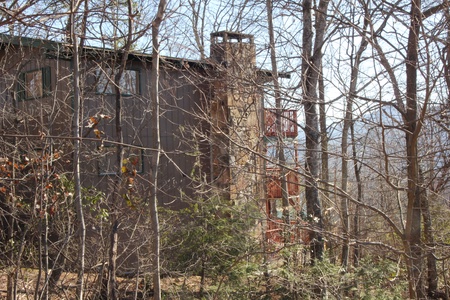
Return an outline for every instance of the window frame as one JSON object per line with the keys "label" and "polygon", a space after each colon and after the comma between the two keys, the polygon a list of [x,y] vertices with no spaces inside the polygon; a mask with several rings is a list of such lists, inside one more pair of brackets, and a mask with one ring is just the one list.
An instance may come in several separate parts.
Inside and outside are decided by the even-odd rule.
{"label": "window frame", "polygon": [[[20,73],[19,75],[17,87],[18,101],[26,101],[40,99],[45,98],[51,95],[51,68],[49,66],[30,70]],[[40,72],[41,81],[40,92],[38,96],[34,95],[29,96],[28,93],[32,90],[28,87],[29,83],[27,80],[27,76],[34,73],[37,73]]]}
{"label": "window frame", "polygon": [[[121,96],[128,97],[137,95],[141,95],[141,69],[137,68],[126,68],[122,76],[120,84],[120,88],[122,89]],[[107,68],[103,69],[102,68],[98,68],[95,75],[96,77],[96,83],[95,90],[97,94],[110,95],[115,95],[114,82],[114,77],[117,72],[112,73],[111,68]],[[126,74],[130,72],[135,72],[135,83],[134,92],[130,89],[121,87],[124,82]],[[133,86],[128,84],[127,84],[126,87]]]}

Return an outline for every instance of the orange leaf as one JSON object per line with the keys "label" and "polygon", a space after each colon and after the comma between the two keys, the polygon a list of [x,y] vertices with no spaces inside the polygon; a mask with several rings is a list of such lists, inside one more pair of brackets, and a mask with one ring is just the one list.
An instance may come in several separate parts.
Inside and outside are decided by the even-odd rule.
{"label": "orange leaf", "polygon": [[101,138],[101,135],[103,132],[97,129],[94,129],[94,132],[97,138]]}

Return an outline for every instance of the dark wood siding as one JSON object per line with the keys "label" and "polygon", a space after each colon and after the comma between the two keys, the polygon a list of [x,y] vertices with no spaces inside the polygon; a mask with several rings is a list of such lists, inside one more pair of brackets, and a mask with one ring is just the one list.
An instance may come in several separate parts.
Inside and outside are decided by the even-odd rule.
{"label": "dark wood siding", "polygon": [[[50,56],[48,49],[43,48],[11,47],[3,47],[0,53],[2,68],[8,71],[8,76],[2,76],[0,83],[0,103],[3,109],[2,126],[13,132],[60,137],[53,140],[54,148],[64,152],[67,170],[71,169],[71,146],[73,107],[72,98],[72,61],[60,55],[57,50],[53,49]],[[181,205],[182,199],[196,197],[192,184],[191,176],[201,178],[200,172],[207,170],[209,146],[205,133],[205,117],[199,108],[204,107],[208,87],[197,70],[179,69],[170,66],[161,71],[161,140],[164,153],[161,163],[160,176],[161,191],[159,198],[162,204]],[[101,55],[98,57],[86,56],[82,62],[81,94],[83,109],[81,134],[85,139],[82,145],[82,177],[84,186],[95,186],[107,192],[110,188],[111,175],[99,175],[98,162],[103,154],[98,150],[101,145],[108,146],[108,141],[115,141],[115,95],[98,93],[96,88],[98,68],[107,68],[115,63]],[[149,173],[151,168],[152,146],[150,83],[151,64],[144,58],[131,60],[127,65],[127,69],[139,70],[139,95],[122,96],[123,138],[125,144],[144,148],[142,174],[138,175],[141,186],[139,192],[142,199],[147,197]],[[17,94],[20,74],[39,69],[48,70],[43,76],[46,92],[41,98],[18,101]],[[92,120],[98,122],[94,127]],[[94,130],[99,130],[100,134],[96,134]],[[199,167],[200,161],[205,167]],[[17,111],[13,112],[16,105]]]}
{"label": "dark wood siding", "polygon": [[[199,87],[192,83],[196,81],[193,74],[173,69],[168,69],[161,73],[161,114],[160,118],[161,134],[161,146],[164,152],[161,160],[160,177],[160,193],[159,198],[161,204],[169,204],[173,207],[183,207],[183,197],[195,197],[190,177],[198,163],[199,146],[196,137],[196,132],[201,130],[202,121],[199,117],[198,110],[204,102],[204,93],[199,93]],[[140,62],[134,62],[129,67],[140,71],[140,95],[122,97],[123,120],[123,136],[125,144],[139,146],[150,149],[144,152],[144,163],[141,181],[142,185],[148,185],[140,188],[141,197],[146,199],[149,186],[147,182],[151,165],[151,158],[153,154],[151,122],[152,115],[150,93],[151,89],[150,82],[151,65]],[[85,86],[91,90],[84,95],[84,124],[88,124],[90,118],[94,117],[98,122],[97,129],[102,132],[101,136],[103,140],[115,140],[115,95],[98,94],[95,89],[95,65],[88,61],[85,69],[87,70]],[[92,183],[104,190],[110,188],[111,175],[99,175],[97,164],[90,161],[84,165],[86,183]],[[86,155],[101,144],[100,140],[87,143]],[[83,128],[85,135],[95,140],[96,136],[92,128]],[[99,159],[102,153],[95,153],[92,157]],[[109,116],[110,118],[99,119],[100,114]]]}

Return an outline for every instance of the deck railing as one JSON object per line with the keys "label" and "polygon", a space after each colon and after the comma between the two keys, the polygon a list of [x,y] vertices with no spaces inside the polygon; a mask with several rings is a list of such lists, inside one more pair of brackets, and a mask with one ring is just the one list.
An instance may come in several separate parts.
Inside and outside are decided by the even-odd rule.
{"label": "deck railing", "polygon": [[[287,110],[265,109],[265,135],[269,137],[273,136],[277,136],[277,134],[281,134],[284,137],[288,137],[293,138],[298,135],[297,114],[297,110]],[[276,121],[278,112],[281,116],[281,131],[277,127],[277,123]]]}

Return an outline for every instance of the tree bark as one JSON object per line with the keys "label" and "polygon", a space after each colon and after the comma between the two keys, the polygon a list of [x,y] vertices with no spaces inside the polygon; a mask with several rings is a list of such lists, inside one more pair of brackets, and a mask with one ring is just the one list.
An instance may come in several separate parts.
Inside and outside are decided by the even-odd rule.
{"label": "tree bark", "polygon": [[303,34],[302,78],[302,92],[305,115],[306,158],[306,170],[307,174],[306,179],[305,195],[307,203],[307,213],[311,223],[312,228],[309,232],[309,236],[311,241],[311,257],[313,262],[317,259],[322,259],[323,253],[323,241],[322,236],[323,224],[321,206],[318,189],[318,181],[320,173],[320,141],[319,118],[317,107],[318,102],[317,91],[317,86],[322,56],[322,48],[326,25],[326,14],[329,0],[321,0],[315,15],[315,30],[316,36],[313,49],[313,35],[312,2],[309,0],[303,0],[303,15],[304,19]]}
{"label": "tree bark", "polygon": [[75,29],[75,14],[78,7],[75,5],[75,1],[71,1],[70,28],[70,34],[73,50],[73,92],[74,114],[73,122],[74,148],[73,168],[74,170],[74,200],[78,223],[79,252],[78,253],[79,266],[77,282],[77,299],[82,300],[84,297],[84,281],[85,259],[85,249],[86,229],[82,202],[81,187],[80,157],[81,147],[81,143],[80,139],[81,135],[81,123],[80,118],[81,110],[80,81],[78,43],[78,38]]}
{"label": "tree bark", "polygon": [[418,114],[417,91],[418,48],[420,28],[422,21],[420,0],[411,0],[410,26],[408,40],[406,67],[406,125],[405,123],[406,136],[407,172],[408,182],[407,197],[408,201],[407,208],[407,215],[405,231],[405,245],[408,264],[409,290],[410,298],[417,299],[422,299],[426,297],[422,278],[422,268],[423,260],[422,255],[421,232],[421,194],[419,173],[418,154],[418,137],[421,126],[417,126]]}
{"label": "tree bark", "polygon": [[[119,242],[118,239],[118,232],[120,224],[119,217],[119,211],[121,204],[122,198],[121,194],[123,178],[122,172],[124,153],[123,141],[122,120],[123,116],[122,109],[122,103],[123,99],[122,94],[121,80],[125,70],[133,40],[133,17],[133,4],[131,0],[127,0],[128,16],[129,14],[127,33],[123,51],[117,73],[115,73],[114,78],[115,104],[115,130],[117,146],[116,147],[116,152],[118,167],[114,184],[114,188],[111,219],[110,247],[109,252],[108,281],[108,293],[111,300],[117,299],[117,284],[116,280],[118,247]],[[114,71],[116,66],[111,66]]]}
{"label": "tree bark", "polygon": [[[322,191],[324,201],[322,201],[322,205],[325,212],[331,206],[329,201],[330,197],[329,186],[330,181],[329,166],[328,139],[327,126],[326,106],[325,99],[325,87],[323,75],[323,65],[321,65],[321,70],[319,76],[319,105],[320,127],[321,136],[320,140],[321,148],[321,171]],[[332,217],[332,213],[328,213],[323,215],[324,230],[331,232],[333,226],[331,221]],[[328,255],[332,263],[335,259],[334,254],[335,248],[331,239],[326,242],[326,247],[328,250]]]}
{"label": "tree bark", "polygon": [[[428,286],[427,293],[432,299],[436,299],[439,293],[438,288],[438,275],[436,263],[434,239],[433,235],[432,224],[432,219],[431,214],[429,208],[428,197],[426,189],[421,184],[420,191],[420,195],[422,211],[424,237],[426,253],[425,254],[427,261],[427,280]],[[421,168],[419,168],[419,174],[420,182],[424,184],[424,180]]]}
{"label": "tree bark", "polygon": [[[352,154],[355,177],[357,184],[357,199],[358,203],[363,203],[363,193],[360,166],[358,166],[358,160],[357,156],[355,136],[354,129],[354,125],[352,122],[351,128],[352,150],[353,154]],[[355,211],[353,219],[353,237],[356,241],[359,240],[360,232],[360,214],[359,216],[360,209],[360,205],[356,203]],[[361,246],[357,243],[353,249],[353,264],[355,268],[359,265],[359,262],[361,254]]]}
{"label": "tree bark", "polygon": [[158,186],[158,174],[160,158],[162,151],[160,137],[160,108],[159,85],[160,70],[159,35],[160,26],[164,18],[167,3],[166,0],[160,0],[157,13],[152,23],[152,55],[151,90],[152,112],[152,144],[156,151],[153,157],[152,169],[150,214],[151,220],[153,237],[152,252],[153,282],[154,294],[153,299],[157,300],[161,300],[160,266],[160,236],[158,210],[158,200],[157,196]]}

